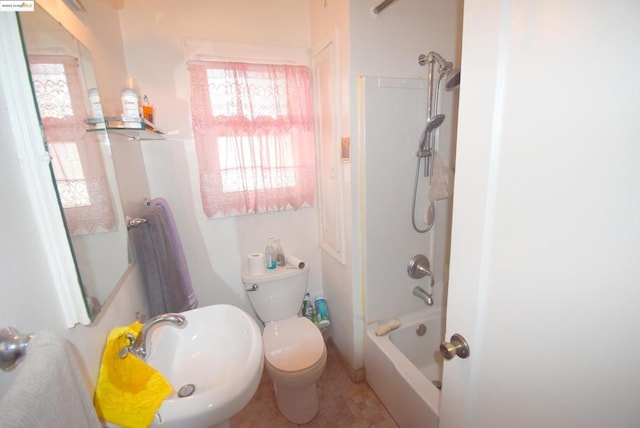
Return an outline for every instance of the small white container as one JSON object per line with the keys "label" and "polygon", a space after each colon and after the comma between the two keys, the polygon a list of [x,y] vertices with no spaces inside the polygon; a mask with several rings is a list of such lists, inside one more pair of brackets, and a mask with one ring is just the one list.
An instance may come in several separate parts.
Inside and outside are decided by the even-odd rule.
{"label": "small white container", "polygon": [[90,104],[92,118],[103,119],[103,113],[102,109],[101,102],[98,90],[95,88],[91,88],[88,92],[88,96]]}
{"label": "small white container", "polygon": [[139,107],[139,100],[137,92],[131,88],[124,88],[121,92],[122,112],[122,116],[128,118],[140,118]]}

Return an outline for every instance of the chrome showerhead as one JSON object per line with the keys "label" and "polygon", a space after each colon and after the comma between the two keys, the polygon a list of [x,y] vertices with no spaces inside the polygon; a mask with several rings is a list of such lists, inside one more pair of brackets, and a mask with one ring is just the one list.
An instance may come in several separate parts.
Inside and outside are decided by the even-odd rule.
{"label": "chrome showerhead", "polygon": [[446,116],[443,114],[439,114],[429,120],[423,132],[419,149],[418,156],[422,157],[430,156],[428,144],[429,138],[432,132],[440,126],[444,121]]}
{"label": "chrome showerhead", "polygon": [[437,128],[442,124],[445,119],[446,116],[443,114],[439,114],[429,120],[425,129],[425,134],[428,134]]}
{"label": "chrome showerhead", "polygon": [[447,72],[446,77],[445,86],[445,90],[451,91],[459,87],[461,79],[461,70],[456,68],[457,69],[452,69]]}

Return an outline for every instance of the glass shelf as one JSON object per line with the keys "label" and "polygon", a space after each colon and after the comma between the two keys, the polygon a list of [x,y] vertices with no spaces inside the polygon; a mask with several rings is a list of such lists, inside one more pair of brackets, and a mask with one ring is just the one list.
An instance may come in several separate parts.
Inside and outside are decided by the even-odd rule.
{"label": "glass shelf", "polygon": [[110,133],[124,136],[132,140],[140,141],[143,140],[161,140],[165,139],[164,133],[152,123],[144,119],[135,117],[107,117],[103,118],[88,118],[84,122],[92,126],[89,131],[106,130]]}

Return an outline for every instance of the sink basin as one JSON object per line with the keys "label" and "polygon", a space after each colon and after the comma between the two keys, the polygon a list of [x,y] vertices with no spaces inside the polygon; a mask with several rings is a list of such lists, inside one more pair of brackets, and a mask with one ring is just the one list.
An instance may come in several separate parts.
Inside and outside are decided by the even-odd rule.
{"label": "sink basin", "polygon": [[263,349],[261,332],[254,319],[241,309],[231,305],[220,304],[194,309],[182,313],[186,318],[186,326],[179,328],[170,324],[159,325],[151,332],[147,362],[162,373],[175,390],[163,403],[156,414],[152,426],[163,427],[209,427],[225,423],[248,403],[256,391],[261,378],[263,366]]}

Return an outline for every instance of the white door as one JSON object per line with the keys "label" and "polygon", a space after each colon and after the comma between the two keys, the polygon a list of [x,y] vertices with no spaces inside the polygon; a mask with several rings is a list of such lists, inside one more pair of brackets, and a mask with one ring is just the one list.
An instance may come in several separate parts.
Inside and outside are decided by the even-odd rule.
{"label": "white door", "polygon": [[445,361],[440,428],[477,427],[640,427],[640,2],[636,0],[466,0],[464,6],[462,73],[446,338],[457,332],[468,339],[470,358]]}

